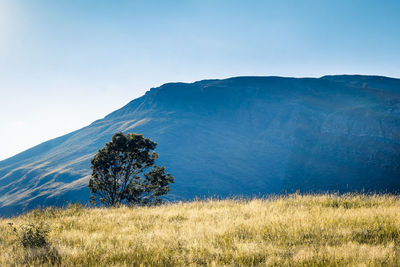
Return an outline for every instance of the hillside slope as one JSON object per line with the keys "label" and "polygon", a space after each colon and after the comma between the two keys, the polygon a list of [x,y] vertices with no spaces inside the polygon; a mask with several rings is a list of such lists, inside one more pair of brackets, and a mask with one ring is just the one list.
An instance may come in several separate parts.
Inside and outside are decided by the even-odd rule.
{"label": "hillside slope", "polygon": [[60,205],[68,201],[86,201],[88,197],[87,183],[90,172],[90,158],[118,131],[140,133],[158,142],[157,151],[160,155],[159,163],[164,165],[176,178],[169,198],[174,199],[188,199],[210,195],[253,195],[296,191],[352,191],[357,190],[397,192],[400,188],[400,80],[375,76],[327,76],[320,78],[240,77],[221,80],[208,80],[192,83],[171,83],[155,88],[118,110],[82,129],[44,143],[6,160],[0,162],[0,215],[12,214],[41,205]]}

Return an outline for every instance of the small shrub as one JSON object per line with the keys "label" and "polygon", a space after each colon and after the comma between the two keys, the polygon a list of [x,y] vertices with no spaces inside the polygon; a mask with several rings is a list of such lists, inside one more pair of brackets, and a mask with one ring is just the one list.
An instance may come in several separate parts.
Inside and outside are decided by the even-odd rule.
{"label": "small shrub", "polygon": [[10,225],[17,236],[18,244],[24,249],[25,253],[24,262],[27,263],[38,262],[43,263],[47,262],[48,263],[55,264],[60,263],[61,258],[58,252],[51,244],[48,239],[49,227],[41,223],[37,224],[31,223],[21,226],[19,230],[10,223]]}
{"label": "small shrub", "polygon": [[49,243],[47,239],[49,229],[41,223],[38,225],[31,223],[26,226],[22,226],[20,233],[20,242],[22,246],[26,249],[37,248],[45,248],[49,246]]}

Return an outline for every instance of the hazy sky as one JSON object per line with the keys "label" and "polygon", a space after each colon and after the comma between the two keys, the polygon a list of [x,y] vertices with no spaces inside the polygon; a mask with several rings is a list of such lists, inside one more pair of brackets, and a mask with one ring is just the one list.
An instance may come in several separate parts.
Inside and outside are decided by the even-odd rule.
{"label": "hazy sky", "polygon": [[196,0],[123,1],[97,0],[0,0],[0,160],[6,158],[42,142],[80,128],[124,105],[150,88],[172,81],[188,81],[244,75],[316,76],[328,74],[357,73],[400,77],[400,0],[376,0],[313,0],[273,1],[241,0]]}

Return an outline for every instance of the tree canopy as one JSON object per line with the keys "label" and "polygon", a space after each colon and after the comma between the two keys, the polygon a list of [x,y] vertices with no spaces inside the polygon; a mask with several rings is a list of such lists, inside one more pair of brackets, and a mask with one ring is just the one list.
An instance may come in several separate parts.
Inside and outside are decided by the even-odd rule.
{"label": "tree canopy", "polygon": [[132,133],[125,134],[120,132],[113,135],[112,140],[101,149],[98,152],[91,161],[92,174],[89,183],[89,187],[91,194],[91,201],[95,202],[97,200],[107,206],[113,206],[118,204],[141,205],[147,205],[162,203],[162,196],[170,191],[170,183],[174,183],[174,177],[165,171],[165,167],[153,165],[158,157],[158,155],[154,150],[158,144],[148,138],[144,138],[143,135]]}

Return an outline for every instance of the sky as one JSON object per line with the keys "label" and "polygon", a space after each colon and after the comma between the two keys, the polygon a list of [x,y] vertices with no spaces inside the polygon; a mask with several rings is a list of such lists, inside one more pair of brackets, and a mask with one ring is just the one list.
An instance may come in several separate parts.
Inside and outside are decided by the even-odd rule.
{"label": "sky", "polygon": [[250,75],[308,77],[318,77],[328,74],[374,74],[400,78],[400,1],[396,0],[234,0],[130,0],[0,0],[0,161],[40,143],[81,128],[119,108],[143,94],[152,87],[175,81],[192,82],[197,80]]}

